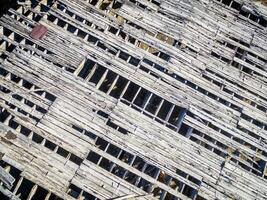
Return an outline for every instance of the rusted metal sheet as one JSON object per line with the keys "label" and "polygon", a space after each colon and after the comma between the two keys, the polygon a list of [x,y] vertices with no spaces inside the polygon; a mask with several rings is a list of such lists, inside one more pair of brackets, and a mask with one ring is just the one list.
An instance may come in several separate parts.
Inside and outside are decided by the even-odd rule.
{"label": "rusted metal sheet", "polygon": [[34,27],[30,33],[30,37],[34,39],[39,40],[43,38],[47,32],[47,28],[45,26],[41,25],[38,25]]}

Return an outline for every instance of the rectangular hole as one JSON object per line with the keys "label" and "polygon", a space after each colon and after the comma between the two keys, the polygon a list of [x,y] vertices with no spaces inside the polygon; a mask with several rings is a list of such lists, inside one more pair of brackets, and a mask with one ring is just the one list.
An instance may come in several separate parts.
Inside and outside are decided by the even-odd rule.
{"label": "rectangular hole", "polygon": [[62,200],[64,199],[60,198],[54,194],[52,192],[49,198],[49,200]]}
{"label": "rectangular hole", "polygon": [[139,2],[139,7],[143,8],[141,9],[146,9],[148,7],[144,5],[140,3]]}
{"label": "rectangular hole", "polygon": [[85,19],[77,15],[75,15],[75,19],[81,22]]}
{"label": "rectangular hole", "polygon": [[79,73],[78,76],[84,79],[88,76],[92,69],[95,64],[95,62],[89,59],[87,59],[82,69]]}
{"label": "rectangular hole", "polygon": [[138,65],[140,61],[140,59],[135,58],[131,56],[130,61],[129,59],[129,63],[135,66],[139,66]]}
{"label": "rectangular hole", "polygon": [[144,165],[145,165],[145,161],[141,158],[137,156],[136,157],[134,161],[132,166],[140,171],[141,171]]}
{"label": "rectangular hole", "polygon": [[95,5],[94,6],[97,4],[98,0],[92,0],[90,1],[89,1],[91,5]]}
{"label": "rectangular hole", "polygon": [[9,72],[4,69],[0,67],[0,75],[4,77],[9,73]]}
{"label": "rectangular hole", "polygon": [[82,197],[84,197],[84,200],[100,200],[98,199],[94,196],[93,195],[88,193],[84,191],[83,190]]}
{"label": "rectangular hole", "polygon": [[224,62],[229,64],[231,61],[228,59],[224,57],[221,57],[221,60]]}
{"label": "rectangular hole", "polygon": [[42,142],[44,138],[41,136],[35,133],[34,132],[32,139],[33,141],[39,144],[42,143]]}
{"label": "rectangular hole", "polygon": [[152,3],[158,6],[160,6],[160,2],[155,1],[157,0],[152,0]]}
{"label": "rectangular hole", "polygon": [[171,182],[169,184],[170,187],[175,190],[180,191],[180,188],[179,188],[183,183],[178,180],[174,178],[172,178]]}
{"label": "rectangular hole", "polygon": [[242,71],[248,74],[251,74],[253,72],[250,68],[243,66],[243,67]]}
{"label": "rectangular hole", "polygon": [[165,191],[160,188],[157,186],[153,189],[152,194],[153,192],[153,196],[155,196],[159,198],[161,198],[161,196],[163,196],[165,192]]}
{"label": "rectangular hole", "polygon": [[27,137],[28,137],[31,132],[31,130],[23,126],[21,126],[20,133],[21,133]]}
{"label": "rectangular hole", "polygon": [[136,98],[133,103],[138,106],[142,108],[143,108],[149,97],[151,93],[152,92],[150,92],[147,90],[143,88],[142,88],[138,94]]}
{"label": "rectangular hole", "polygon": [[[20,95],[14,94],[13,93],[12,97],[17,100],[20,101],[23,99]],[[1,89],[1,85],[0,87]]]}
{"label": "rectangular hole", "polygon": [[222,3],[228,6],[230,5],[231,1],[232,0],[222,0]]}
{"label": "rectangular hole", "polygon": [[30,107],[33,107],[35,105],[30,101],[25,99],[24,103]]}
{"label": "rectangular hole", "polygon": [[135,44],[136,40],[134,37],[130,36],[128,38],[128,42],[129,42],[133,44]]}
{"label": "rectangular hole", "polygon": [[198,185],[201,185],[201,181],[191,176],[189,176],[188,180]]}
{"label": "rectangular hole", "polygon": [[[26,116],[28,113],[21,109],[18,109],[18,112],[21,113]],[[32,118],[33,118],[31,115],[29,116]],[[37,121],[38,121],[38,120],[37,119]]]}
{"label": "rectangular hole", "polygon": [[18,83],[21,79],[20,77],[16,76],[13,74],[11,74],[11,81],[16,82],[14,83]]}
{"label": "rectangular hole", "polygon": [[126,172],[126,171],[123,167],[116,165],[111,172],[112,173],[117,176],[121,178],[123,177]]}
{"label": "rectangular hole", "polygon": [[57,145],[52,142],[48,140],[47,139],[44,146],[53,151],[55,150],[56,146]]}
{"label": "rectangular hole", "polygon": [[[66,10],[65,13],[72,17],[74,16],[74,13],[73,13],[68,10]],[[66,5],[65,8],[67,8]]]}
{"label": "rectangular hole", "polygon": [[69,160],[74,163],[78,165],[80,165],[81,164],[83,160],[77,156],[73,154],[72,153]]}
{"label": "rectangular hole", "polygon": [[156,78],[157,80],[159,77],[159,75],[151,71],[150,70],[150,75]]}
{"label": "rectangular hole", "polygon": [[11,91],[8,89],[0,85],[0,91],[1,91],[6,94],[9,94]]}
{"label": "rectangular hole", "polygon": [[130,102],[132,101],[135,95],[140,87],[134,83],[131,82],[128,87],[124,95],[123,94],[123,98],[129,101]]}
{"label": "rectangular hole", "polygon": [[248,17],[249,13],[248,12],[244,10],[240,10],[240,15],[245,16],[243,17]]}
{"label": "rectangular hole", "polygon": [[85,133],[84,134],[90,138],[94,140],[98,137],[97,136],[91,132],[89,131],[85,131]]}
{"label": "rectangular hole", "polygon": [[98,113],[97,114],[105,118],[108,118],[109,115],[106,113],[100,110],[96,112]]}
{"label": "rectangular hole", "polygon": [[76,186],[72,184],[69,186],[68,193],[69,195],[77,199],[81,193],[82,190]]}
{"label": "rectangular hole", "polygon": [[14,39],[15,41],[19,43],[23,40],[23,37],[20,35],[16,33],[15,32]]}
{"label": "rectangular hole", "polygon": [[263,106],[259,105],[255,106],[258,107],[256,108],[266,113],[267,109]]}
{"label": "rectangular hole", "polygon": [[125,151],[123,151],[120,155],[118,159],[119,159],[124,162],[128,164],[130,164],[133,158],[133,155]]}
{"label": "rectangular hole", "polygon": [[237,3],[239,2],[233,1],[231,5],[232,8],[238,10],[240,9],[241,5],[242,4]]}
{"label": "rectangular hole", "polygon": [[15,182],[13,183],[13,187],[11,189],[12,193],[13,192],[20,178],[21,171],[16,168],[12,166],[7,163],[5,163],[2,159],[0,162],[0,167],[1,165],[4,169],[6,166],[10,166],[10,169],[9,174],[15,178]]}
{"label": "rectangular hole", "polygon": [[141,65],[139,68],[141,70],[147,73],[149,72],[149,69],[148,69]]}
{"label": "rectangular hole", "polygon": [[100,162],[99,165],[99,166],[108,171],[109,171],[113,163],[107,159],[103,157]]}
{"label": "rectangular hole", "polygon": [[184,172],[178,169],[176,169],[176,172],[178,175],[183,177],[186,178],[187,174]]}
{"label": "rectangular hole", "polygon": [[169,175],[162,171],[160,171],[160,173],[158,177],[158,181],[162,183],[167,184],[171,178]]}
{"label": "rectangular hole", "polygon": [[162,119],[165,120],[165,117],[166,119],[168,113],[170,110],[172,106],[173,105],[169,102],[165,100],[164,101],[161,107],[157,116]]}
{"label": "rectangular hole", "polygon": [[32,89],[30,88],[34,85],[29,82],[25,80],[23,80],[22,85],[24,87],[28,89]]}
{"label": "rectangular hole", "polygon": [[81,133],[83,132],[83,129],[77,126],[73,125],[72,124],[72,128]]}
{"label": "rectangular hole", "polygon": [[110,32],[114,34],[116,34],[118,30],[119,29],[113,28],[115,27],[110,26],[109,31]]}
{"label": "rectangular hole", "polygon": [[257,120],[253,120],[252,123],[257,126],[261,128],[263,128],[264,124],[261,122]]}
{"label": "rectangular hole", "polygon": [[103,67],[99,65],[97,65],[97,67],[93,75],[89,81],[96,84],[97,86],[97,84],[103,75],[106,69]]}
{"label": "rectangular hole", "polygon": [[128,54],[122,51],[121,51],[119,55],[119,59],[120,58],[126,61],[128,60],[129,56]]}
{"label": "rectangular hole", "polygon": [[88,160],[96,164],[97,164],[99,160],[101,157],[100,155],[92,151],[90,151],[87,157],[87,161]]}
{"label": "rectangular hole", "polygon": [[126,86],[128,81],[123,77],[120,76],[117,81],[113,88],[112,89],[110,93],[111,96],[117,99],[118,99],[123,91],[123,90]]}
{"label": "rectangular hole", "polygon": [[61,147],[59,147],[57,151],[58,154],[66,158],[68,155],[70,153]]}
{"label": "rectangular hole", "polygon": [[119,132],[125,135],[129,133],[127,130],[121,127],[119,127],[118,130]]}
{"label": "rectangular hole", "polygon": [[111,86],[111,85],[115,79],[117,75],[117,74],[111,71],[109,71],[105,79],[102,83],[99,89],[100,90],[106,93],[107,93],[107,92]]}
{"label": "rectangular hole", "polygon": [[62,29],[66,24],[66,22],[62,20],[58,19],[57,25],[61,27]]}
{"label": "rectangular hole", "polygon": [[255,15],[251,13],[249,19],[255,22],[259,21],[258,20],[258,17]]}
{"label": "rectangular hole", "polygon": [[131,184],[135,184],[136,180],[137,182],[138,176],[131,172],[128,172],[125,178],[125,180]]}
{"label": "rectangular hole", "polygon": [[139,188],[147,192],[152,192],[150,191],[152,188],[152,184],[146,180],[142,178],[141,178],[137,186]]}
{"label": "rectangular hole", "polygon": [[147,59],[143,59],[143,62],[149,65],[153,66],[154,63],[151,61]]}
{"label": "rectangular hole", "polygon": [[69,24],[67,27],[67,31],[70,31],[68,32],[74,33],[75,32],[77,28]]}
{"label": "rectangular hole", "polygon": [[110,144],[106,152],[115,157],[117,157],[119,154],[121,150],[121,149],[112,144]]}
{"label": "rectangular hole", "polygon": [[261,17],[259,21],[259,24],[263,26],[263,27],[267,27],[267,20],[262,17]]}
{"label": "rectangular hole", "polygon": [[86,20],[85,23],[85,24],[90,27],[94,24]]}
{"label": "rectangular hole", "polygon": [[186,124],[184,123],[182,123],[181,128],[180,126],[179,132],[181,135],[186,136],[190,127]]}
{"label": "rectangular hole", "polygon": [[162,72],[165,72],[167,70],[165,68],[155,63],[154,64],[154,68]]}
{"label": "rectangular hole", "polygon": [[77,36],[81,38],[85,38],[87,34],[85,34],[87,33],[81,30],[78,30]]}
{"label": "rectangular hole", "polygon": [[107,51],[112,54],[115,55],[117,54],[118,50],[117,48],[111,47],[113,48],[108,48]]}
{"label": "rectangular hole", "polygon": [[24,178],[17,192],[16,191],[16,195],[19,195],[20,193],[20,199],[27,199],[27,198],[29,195],[33,186],[34,186],[34,183]]}
{"label": "rectangular hole", "polygon": [[126,36],[126,32],[125,34],[124,32],[120,30],[119,34],[117,35],[119,36],[123,39],[125,40]]}
{"label": "rectangular hole", "polygon": [[117,129],[119,127],[109,119],[108,120],[106,124],[110,127],[114,129]]}
{"label": "rectangular hole", "polygon": [[43,108],[39,106],[36,106],[36,110],[41,113],[43,114],[48,113],[46,112],[48,111]]}
{"label": "rectangular hole", "polygon": [[154,94],[153,95],[150,100],[145,109],[146,110],[151,113],[154,114],[155,114],[155,113],[159,106],[162,100],[162,98]]}
{"label": "rectangular hole", "polygon": [[93,36],[94,35],[89,35],[88,39],[86,40],[90,43],[95,44],[99,39]]}
{"label": "rectangular hole", "polygon": [[211,55],[219,59],[220,59],[220,56],[214,52],[211,52]]}
{"label": "rectangular hole", "polygon": [[[0,112],[0,122],[4,122],[10,114],[9,112],[7,112],[7,110],[4,110],[2,111],[2,108]],[[1,107],[0,107],[1,108]]]}
{"label": "rectangular hole", "polygon": [[3,27],[3,35],[7,36],[8,37],[11,33],[12,35],[12,31],[8,29],[5,27]]}
{"label": "rectangular hole", "polygon": [[38,186],[36,191],[31,199],[32,200],[37,200],[44,199],[44,197],[46,197],[48,193],[48,191],[43,188],[39,186]]}
{"label": "rectangular hole", "polygon": [[195,195],[197,195],[197,191],[189,186],[187,185],[185,185],[185,186],[182,193],[187,196],[191,198],[194,198]]}
{"label": "rectangular hole", "polygon": [[230,138],[231,138],[232,135],[223,130],[222,129],[220,133]]}
{"label": "rectangular hole", "polygon": [[54,102],[56,98],[55,96],[47,92],[45,92],[45,98],[51,101],[52,102]]}
{"label": "rectangular hole", "polygon": [[97,46],[104,50],[108,49],[107,48],[104,43],[100,42],[99,43],[98,41]]}
{"label": "rectangular hole", "polygon": [[51,15],[47,15],[48,22],[49,21],[54,22],[57,18],[53,15],[49,14]]}
{"label": "rectangular hole", "polygon": [[160,51],[159,57],[164,60],[167,61],[169,61],[170,57],[171,56],[165,53],[161,52]]}
{"label": "rectangular hole", "polygon": [[168,121],[170,123],[176,126],[177,125],[179,121],[179,117],[182,110],[183,109],[177,106],[175,106],[171,115]]}
{"label": "rectangular hole", "polygon": [[158,172],[160,170],[155,166],[148,164],[145,170],[144,169],[144,173],[152,177],[153,179]]}
{"label": "rectangular hole", "polygon": [[95,144],[98,148],[104,151],[106,147],[108,144],[108,142],[104,140],[103,139],[98,137],[98,138]]}

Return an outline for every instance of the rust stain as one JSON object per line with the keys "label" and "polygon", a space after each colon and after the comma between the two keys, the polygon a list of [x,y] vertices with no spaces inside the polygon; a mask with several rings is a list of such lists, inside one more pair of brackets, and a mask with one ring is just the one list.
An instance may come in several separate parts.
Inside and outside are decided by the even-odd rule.
{"label": "rust stain", "polygon": [[8,145],[12,145],[12,143],[8,140],[5,138],[4,137],[0,138],[0,139],[2,142],[7,144]]}
{"label": "rust stain", "polygon": [[47,31],[47,28],[45,26],[41,25],[38,25],[34,27],[30,34],[30,37],[34,39],[38,40],[43,38]]}
{"label": "rust stain", "polygon": [[5,134],[6,139],[11,140],[13,140],[17,138],[17,137],[13,132],[9,130],[6,134],[6,136]]}
{"label": "rust stain", "polygon": [[5,137],[1,137],[0,140],[8,145],[12,145],[12,141],[11,143],[10,140],[13,140],[17,138],[17,137],[13,132],[9,130],[6,134]]}
{"label": "rust stain", "polygon": [[0,153],[0,160],[2,160],[2,158],[3,158],[5,154],[1,152]]}

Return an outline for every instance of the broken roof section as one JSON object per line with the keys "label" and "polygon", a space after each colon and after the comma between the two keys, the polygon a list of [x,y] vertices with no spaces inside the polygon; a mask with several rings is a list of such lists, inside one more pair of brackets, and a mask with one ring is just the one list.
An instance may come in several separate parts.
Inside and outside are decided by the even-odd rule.
{"label": "broken roof section", "polygon": [[0,18],[0,143],[1,167],[16,180],[10,191],[12,195],[22,199],[104,199],[129,198],[176,200],[229,199],[265,199],[267,191],[266,149],[267,131],[267,85],[266,60],[267,56],[266,29],[266,7],[246,1],[229,0],[215,1],[132,0],[128,1],[76,0],[43,1],[21,2]]}

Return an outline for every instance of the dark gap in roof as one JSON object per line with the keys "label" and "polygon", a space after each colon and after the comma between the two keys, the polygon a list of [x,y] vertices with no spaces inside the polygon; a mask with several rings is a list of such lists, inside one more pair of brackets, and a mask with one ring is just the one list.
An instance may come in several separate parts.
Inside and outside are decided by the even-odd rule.
{"label": "dark gap in roof", "polygon": [[11,0],[1,0],[0,3],[0,17],[6,13],[10,8],[15,8],[17,5],[17,1]]}

